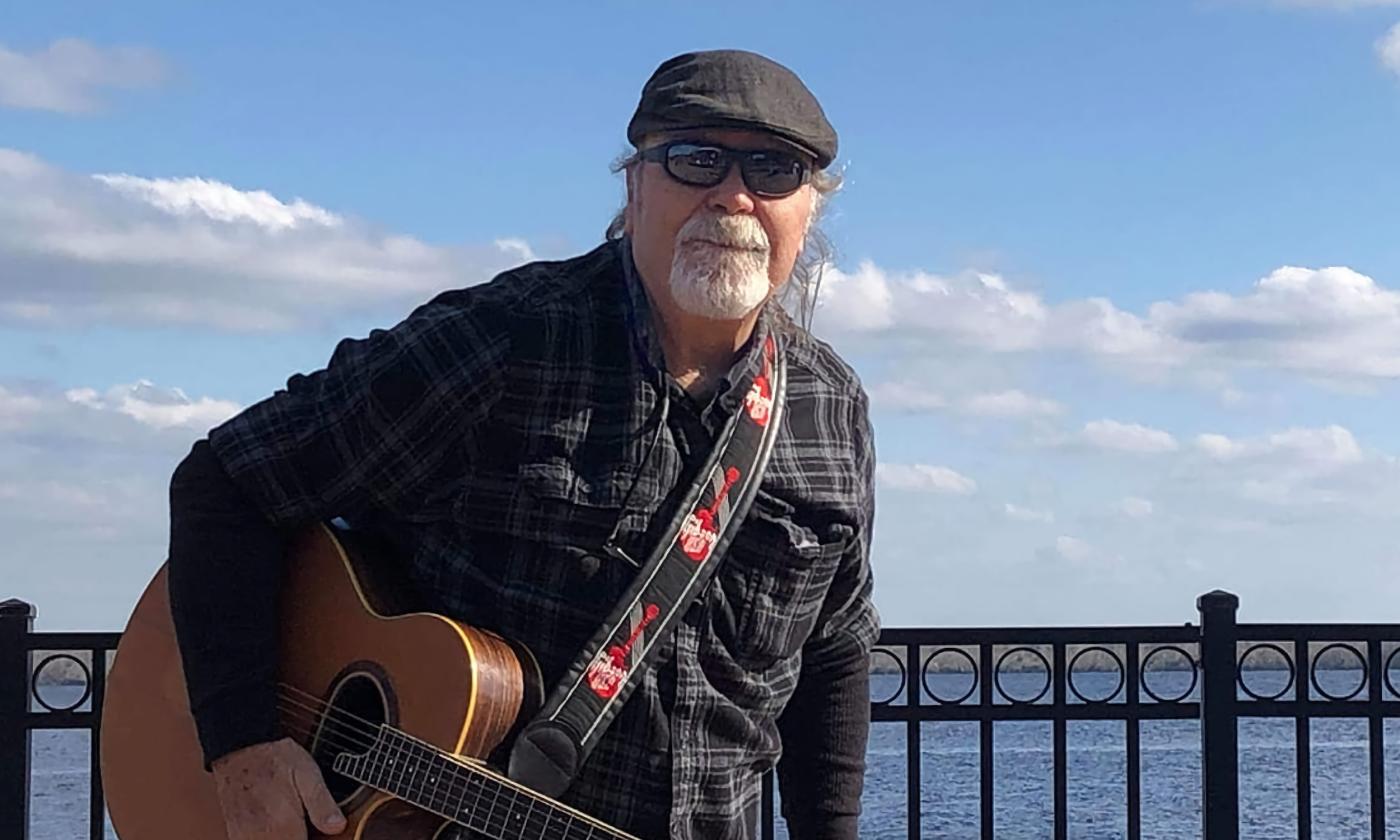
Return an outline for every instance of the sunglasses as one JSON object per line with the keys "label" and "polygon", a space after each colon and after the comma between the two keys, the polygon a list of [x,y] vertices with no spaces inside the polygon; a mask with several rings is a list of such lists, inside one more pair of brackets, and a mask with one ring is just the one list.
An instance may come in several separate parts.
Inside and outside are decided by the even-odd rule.
{"label": "sunglasses", "polygon": [[680,141],[650,148],[641,152],[640,159],[661,163],[671,177],[683,184],[708,188],[719,184],[727,177],[734,163],[738,163],[744,185],[755,195],[777,198],[792,194],[809,181],[812,172],[808,163],[801,155],[780,150],[738,150],[715,144]]}

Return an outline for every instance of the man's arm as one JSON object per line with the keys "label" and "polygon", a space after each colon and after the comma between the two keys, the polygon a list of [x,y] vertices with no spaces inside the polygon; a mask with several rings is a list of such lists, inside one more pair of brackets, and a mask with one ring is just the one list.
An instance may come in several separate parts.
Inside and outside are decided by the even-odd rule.
{"label": "man's arm", "polygon": [[463,473],[470,458],[475,428],[497,401],[507,342],[503,317],[471,310],[469,291],[440,296],[391,330],[375,330],[367,339],[341,341],[325,370],[292,377],[285,388],[211,431],[208,441],[197,444],[172,477],[170,571],[172,610],[193,711],[207,764],[236,749],[274,737],[277,599],[285,550],[284,535],[305,524],[372,510],[392,517],[414,513],[434,488]]}
{"label": "man's arm", "polygon": [[856,840],[865,772],[865,758],[870,722],[869,675],[869,646],[853,635],[843,634],[828,647],[824,662],[804,666],[796,693],[779,723],[785,748],[778,769],[783,814],[793,840]]}
{"label": "man's arm", "polygon": [[276,738],[275,688],[277,666],[277,598],[285,549],[281,534],[234,484],[205,440],[200,440],[174,472],[170,488],[171,525],[168,576],[170,601],[190,702],[206,764],[240,748]]}
{"label": "man's arm", "polygon": [[818,627],[803,648],[803,664],[798,686],[779,723],[784,754],[777,768],[783,815],[794,840],[856,840],[870,722],[869,655],[879,633],[879,617],[873,603],[869,553],[874,510],[873,487],[874,455],[864,400],[860,400],[853,418],[859,480],[857,525],[823,605]]}

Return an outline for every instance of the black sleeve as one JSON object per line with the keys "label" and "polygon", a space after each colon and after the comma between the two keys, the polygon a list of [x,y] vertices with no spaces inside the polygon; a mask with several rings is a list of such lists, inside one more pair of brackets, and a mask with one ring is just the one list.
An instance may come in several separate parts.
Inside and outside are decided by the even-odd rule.
{"label": "black sleeve", "polygon": [[779,722],[784,751],[777,768],[783,812],[793,840],[857,840],[870,723],[869,664],[871,651],[880,633],[880,619],[873,601],[870,549],[874,515],[874,448],[864,395],[854,402],[850,420],[854,443],[856,484],[853,494],[853,533],[843,553],[841,564],[824,601],[817,628],[804,646],[802,670],[795,693]]}
{"label": "black sleeve", "polygon": [[870,712],[869,689],[869,650],[850,636],[849,642],[819,666],[804,669],[795,694],[779,723],[785,750],[778,767],[778,779],[782,796],[782,812],[793,840],[857,840]]}
{"label": "black sleeve", "polygon": [[206,440],[200,440],[174,472],[170,486],[170,537],[168,580],[171,609],[192,710],[206,764],[240,748],[277,738],[275,695],[277,641],[276,636],[277,598],[285,549],[282,535],[234,485]]}

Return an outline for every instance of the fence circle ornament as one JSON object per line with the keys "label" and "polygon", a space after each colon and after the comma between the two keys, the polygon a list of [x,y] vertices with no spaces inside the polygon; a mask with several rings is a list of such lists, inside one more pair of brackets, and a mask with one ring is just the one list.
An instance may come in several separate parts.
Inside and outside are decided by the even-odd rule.
{"label": "fence circle ornament", "polygon": [[[1067,682],[1069,689],[1078,699],[1087,704],[1103,704],[1111,702],[1121,693],[1124,687],[1126,670],[1124,664],[1115,651],[1101,646],[1093,646],[1082,649],[1070,660],[1067,671]],[[1107,654],[1115,663],[1118,674],[1118,681],[1112,692],[1101,698],[1092,699],[1079,692],[1075,682],[1075,666],[1081,657],[1095,651]]]}
{"label": "fence circle ornament", "polygon": [[897,665],[900,676],[899,684],[889,696],[882,699],[871,698],[871,702],[876,705],[889,705],[904,692],[908,679],[908,673],[904,662],[892,652],[883,648],[876,648],[872,651],[872,655],[883,655],[889,657]]}
{"label": "fence circle ornament", "polygon": [[[970,698],[977,688],[980,676],[976,662],[966,651],[960,648],[948,647],[941,647],[930,654],[924,661],[922,669],[921,679],[925,692],[936,702],[941,705],[960,705]],[[969,664],[972,681],[967,690],[961,696],[954,698],[946,698],[938,694],[930,687],[928,680],[930,672],[929,667],[935,658],[944,653],[951,653],[959,655]]]}
{"label": "fence circle ornament", "polygon": [[[994,671],[994,682],[999,693],[1013,705],[1028,705],[1036,703],[1045,696],[1052,684],[1051,666],[1045,655],[1038,650],[1030,647],[1022,646],[1005,651],[997,660]],[[1029,698],[1017,698],[1008,693],[1001,684],[1002,666],[1009,657],[1021,651],[1029,652],[1039,659],[1044,667],[1045,682],[1038,694]]]}
{"label": "fence circle ornament", "polygon": [[[1199,671],[1197,662],[1188,652],[1179,646],[1171,645],[1165,645],[1154,649],[1143,658],[1139,666],[1140,672],[1139,681],[1143,691],[1157,703],[1173,704],[1182,702],[1193,693],[1197,685],[1199,677]],[[1148,683],[1147,676],[1150,670],[1149,665],[1153,658],[1160,654],[1174,652],[1181,656],[1190,667],[1191,677],[1190,683],[1182,693],[1176,696],[1166,697],[1157,694]]]}
{"label": "fence circle ornament", "polygon": [[1400,652],[1400,647],[1395,647],[1387,657],[1382,672],[1383,682],[1393,697],[1400,698],[1400,693],[1392,682],[1390,675],[1394,660]]}
{"label": "fence circle ornament", "polygon": [[[92,674],[87,664],[72,654],[60,653],[50,655],[41,660],[32,672],[30,692],[34,700],[50,712],[60,713],[73,711],[83,705],[90,697],[92,693]],[[80,697],[70,705],[59,707],[50,704],[40,693],[40,675],[52,663],[61,660],[73,661],[81,670],[83,675],[83,691]]]}
{"label": "fence circle ornament", "polygon": [[[1369,669],[1364,657],[1351,645],[1343,643],[1331,643],[1320,649],[1313,658],[1310,668],[1310,681],[1313,688],[1318,694],[1330,701],[1348,701],[1354,699],[1366,685],[1369,674]],[[1334,695],[1325,689],[1320,683],[1318,676],[1318,666],[1323,656],[1332,649],[1340,649],[1348,651],[1358,660],[1362,674],[1362,678],[1351,692],[1345,695]]]}
{"label": "fence circle ornament", "polygon": [[[1273,643],[1259,643],[1249,647],[1236,663],[1237,682],[1240,687],[1248,696],[1257,701],[1276,701],[1283,697],[1293,686],[1297,675],[1295,665],[1292,659],[1282,647]],[[1261,695],[1249,687],[1244,677],[1245,671],[1244,665],[1250,656],[1255,652],[1260,650],[1270,650],[1276,652],[1288,666],[1288,679],[1279,691],[1271,695]]]}

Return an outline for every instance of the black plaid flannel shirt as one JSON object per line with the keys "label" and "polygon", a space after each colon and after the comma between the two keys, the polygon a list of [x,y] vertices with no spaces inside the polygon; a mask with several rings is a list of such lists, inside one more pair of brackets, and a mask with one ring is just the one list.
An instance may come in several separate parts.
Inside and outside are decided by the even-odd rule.
{"label": "black plaid flannel shirt", "polygon": [[[873,501],[873,456],[865,396],[854,373],[827,346],[798,328],[774,305],[765,310],[750,346],[707,406],[696,405],[659,367],[660,354],[625,238],[569,261],[529,263],[486,284],[441,294],[394,328],[339,344],[326,370],[291,377],[286,388],[210,432],[210,442],[226,471],[272,522],[284,526],[338,515],[390,537],[402,548],[411,578],[448,614],[528,644],[551,687],[614,605],[637,570],[599,549],[620,519],[620,543],[630,557],[645,561],[652,528],[665,524],[724,420],[744,396],[729,385],[754,364],[766,329],[782,329],[789,364],[788,407],[759,494],[711,586],[689,612],[563,799],[584,811],[645,837],[748,838],[760,791],[760,777],[780,755],[780,716],[797,686],[820,693],[824,662],[866,656],[878,633],[868,561]],[[853,743],[823,773],[862,772],[864,729]],[[662,399],[670,399],[665,429],[648,459]],[[820,790],[787,791],[787,800],[820,796]],[[806,756],[823,733],[806,731]]]}

